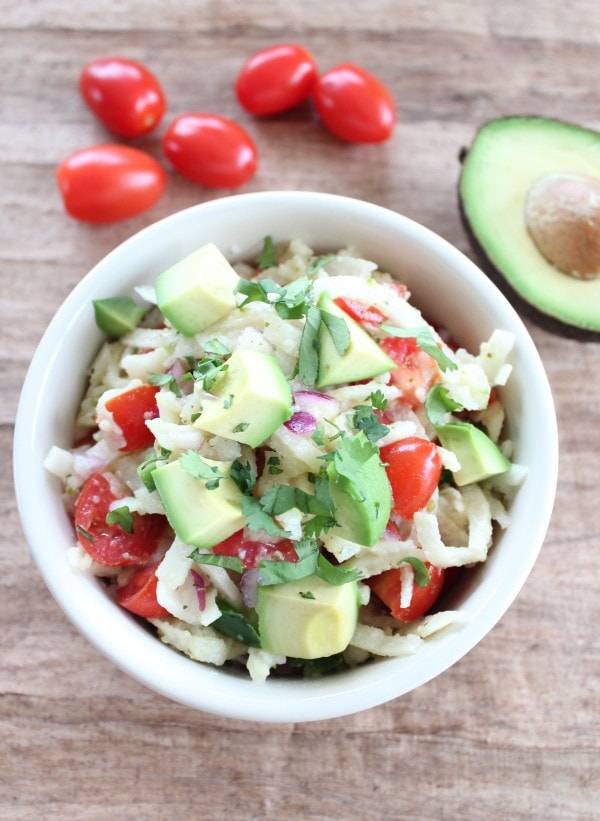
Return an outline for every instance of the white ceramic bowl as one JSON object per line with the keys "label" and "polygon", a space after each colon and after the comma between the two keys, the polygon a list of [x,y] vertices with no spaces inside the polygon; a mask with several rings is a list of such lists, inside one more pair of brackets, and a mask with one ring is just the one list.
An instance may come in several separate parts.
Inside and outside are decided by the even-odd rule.
{"label": "white ceramic bowl", "polygon": [[[530,336],[512,307],[485,275],[459,251],[419,224],[373,204],[327,194],[288,191],[256,193],[223,198],[179,212],[139,232],[110,253],[83,278],[53,318],[32,360],[19,405],[14,444],[15,483],[21,519],[35,561],[51,593],[74,624],[101,652],[139,681],[175,701],[217,715],[267,722],[297,722],[331,718],[357,712],[401,696],[443,672],[473,648],[502,617],[529,575],[545,537],[553,505],[557,478],[557,433],[553,401],[543,366]],[[59,482],[43,470],[42,463],[52,444],[70,447],[73,421],[84,386],[86,369],[102,340],[93,318],[91,299],[130,293],[134,285],[151,282],[160,272],[207,241],[214,241],[231,260],[255,256],[268,233],[277,241],[300,237],[319,251],[351,245],[408,284],[415,302],[433,322],[442,320],[459,343],[474,350],[496,327],[515,333],[514,372],[503,394],[510,434],[516,445],[515,460],[530,470],[511,508],[512,524],[498,538],[487,562],[476,571],[475,581],[452,602],[463,614],[459,624],[429,639],[417,655],[402,659],[387,659],[319,680],[269,680],[263,684],[188,659],[161,643],[107,597],[100,583],[70,569],[64,552],[74,543],[74,529],[61,504]]]}

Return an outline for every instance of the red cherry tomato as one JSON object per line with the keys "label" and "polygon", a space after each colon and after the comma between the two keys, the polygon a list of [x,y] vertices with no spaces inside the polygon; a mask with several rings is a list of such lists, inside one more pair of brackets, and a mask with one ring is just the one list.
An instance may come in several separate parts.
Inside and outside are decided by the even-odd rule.
{"label": "red cherry tomato", "polygon": [[223,188],[239,186],[246,182],[255,174],[258,164],[258,158],[256,146],[246,131],[238,124],[224,117],[208,113],[190,113],[176,118],[171,124],[163,138],[163,150],[174,167],[180,174],[194,182],[210,187]]}
{"label": "red cherry tomato", "polygon": [[154,443],[154,437],[146,425],[145,421],[158,416],[158,409],[156,401],[156,395],[159,389],[151,385],[142,385],[117,395],[107,401],[105,405],[107,411],[111,413],[115,422],[121,430],[126,442],[120,451],[132,451],[148,447]]}
{"label": "red cherry tomato", "polygon": [[297,561],[297,554],[291,541],[283,540],[275,544],[270,544],[245,538],[244,531],[240,530],[212,548],[212,552],[219,555],[233,556],[240,558],[247,569],[257,567],[261,560],[282,560],[293,562]]}
{"label": "red cherry tomato", "polygon": [[435,359],[418,347],[415,338],[387,337],[380,342],[380,346],[396,365],[396,369],[391,371],[391,379],[395,386],[400,389],[403,401],[415,409],[422,405],[429,390],[440,379],[440,371]]}
{"label": "red cherry tomato", "polygon": [[391,136],[396,118],[395,103],[388,89],[379,79],[362,68],[351,63],[337,65],[319,77],[314,89],[313,98],[317,112],[323,123],[330,131],[343,140],[362,143],[372,143],[383,142]]}
{"label": "red cherry tomato", "polygon": [[408,437],[385,446],[380,449],[381,460],[386,464],[386,472],[392,489],[394,512],[404,519],[411,520],[416,512],[422,509],[430,499],[440,480],[442,464],[436,445],[431,441],[415,437]]}
{"label": "red cherry tomato", "polygon": [[92,223],[108,223],[132,217],[152,207],[162,196],[167,180],[166,173],[156,160],[144,152],[128,146],[105,144],[81,150],[70,156],[59,165],[56,173],[58,186],[67,212],[76,219]]}
{"label": "red cherry tomato", "polygon": [[156,593],[158,579],[154,573],[161,562],[155,562],[135,572],[126,584],[116,590],[116,601],[121,606],[137,615],[147,618],[160,618],[168,616],[169,612],[158,603]]}
{"label": "red cherry tomato", "polygon": [[282,44],[263,49],[251,56],[241,69],[237,79],[235,89],[239,102],[249,113],[259,116],[271,115],[290,109],[305,100],[311,92],[317,78],[317,68],[314,60],[310,53],[300,46],[292,44]]}
{"label": "red cherry tomato", "polygon": [[80,93],[92,112],[108,129],[125,138],[138,137],[149,132],[156,127],[165,113],[166,103],[162,88],[153,74],[143,65],[132,60],[115,57],[92,60],[85,66],[80,75],[79,84]]}
{"label": "red cherry tomato", "polygon": [[414,621],[427,613],[438,597],[442,589],[446,570],[425,563],[429,573],[429,583],[424,587],[419,587],[414,581],[410,606],[401,608],[400,601],[402,581],[401,568],[393,568],[375,577],[369,578],[367,582],[373,592],[388,606],[393,617],[403,622]]}
{"label": "red cherry tomato", "polygon": [[122,497],[115,491],[116,481],[112,476],[110,481],[106,474],[94,473],[86,480],[76,501],[74,520],[78,539],[81,545],[94,560],[107,566],[132,566],[144,564],[152,557],[165,530],[166,518],[160,515],[142,515],[132,512],[133,525],[132,532],[128,532],[117,523],[106,524],[106,517],[109,512],[111,504]]}

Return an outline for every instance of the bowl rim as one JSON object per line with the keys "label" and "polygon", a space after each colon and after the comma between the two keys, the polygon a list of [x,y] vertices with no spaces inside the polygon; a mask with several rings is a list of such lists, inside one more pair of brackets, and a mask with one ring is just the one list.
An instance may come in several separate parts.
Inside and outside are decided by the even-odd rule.
{"label": "bowl rim", "polygon": [[[171,214],[132,235],[97,262],[67,296],[48,325],[30,362],[19,399],[13,445],[13,472],[18,510],[31,555],[51,594],[70,621],[98,649],[119,668],[154,691],[188,707],[229,718],[276,723],[332,719],[371,708],[405,694],[442,673],[470,651],[495,626],[518,595],[537,558],[550,523],[558,480],[558,431],[552,394],[541,358],[528,331],[513,307],[486,275],[457,248],[421,224],[383,206],[350,197],[306,191],[267,191],[232,195],[204,202]],[[529,524],[528,537],[534,547],[523,557],[509,582],[499,580],[469,595],[469,617],[456,641],[445,631],[428,639],[418,653],[419,664],[407,665],[405,659],[387,659],[322,679],[291,681],[269,679],[263,685],[188,659],[160,642],[135,620],[113,605],[94,579],[73,571],[66,560],[58,569],[44,548],[47,515],[67,539],[68,528],[57,512],[52,483],[38,463],[43,435],[52,422],[44,416],[43,399],[64,338],[81,319],[101,273],[135,248],[172,227],[212,210],[215,218],[232,210],[272,205],[309,209],[336,208],[359,214],[428,242],[433,253],[493,300],[516,333],[535,388],[535,401],[546,411],[539,417],[538,439],[545,442],[544,469],[536,472],[542,499],[535,522]],[[35,497],[39,515],[28,515]],[[439,659],[440,642],[444,642],[444,658]]]}

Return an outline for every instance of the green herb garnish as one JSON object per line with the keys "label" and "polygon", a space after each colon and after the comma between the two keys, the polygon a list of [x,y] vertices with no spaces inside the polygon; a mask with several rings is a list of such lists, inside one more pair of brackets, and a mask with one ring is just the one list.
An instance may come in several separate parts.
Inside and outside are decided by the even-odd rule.
{"label": "green herb garnish", "polygon": [[131,512],[127,506],[123,505],[108,512],[105,518],[106,524],[117,524],[125,533],[132,534],[134,531],[134,519]]}
{"label": "green herb garnish", "polygon": [[425,326],[407,329],[398,327],[384,321],[380,327],[381,330],[394,337],[403,338],[414,338],[417,346],[423,351],[431,356],[437,363],[442,371],[451,370],[455,370],[459,367],[451,358],[444,353],[438,345],[429,326]]}

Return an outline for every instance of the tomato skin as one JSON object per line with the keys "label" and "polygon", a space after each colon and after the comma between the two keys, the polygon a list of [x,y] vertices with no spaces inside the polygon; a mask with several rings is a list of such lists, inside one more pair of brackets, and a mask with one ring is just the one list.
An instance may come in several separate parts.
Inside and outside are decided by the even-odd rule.
{"label": "tomato skin", "polygon": [[111,413],[115,422],[121,430],[125,439],[126,443],[120,450],[125,452],[137,450],[148,447],[154,443],[154,436],[145,424],[146,420],[158,417],[158,409],[155,397],[160,388],[150,385],[142,385],[110,398],[105,404],[106,410]]}
{"label": "tomato skin", "polygon": [[249,539],[244,536],[244,531],[240,530],[220,543],[212,547],[211,551],[216,554],[237,557],[241,559],[246,569],[257,567],[260,561],[264,559],[279,559],[293,562],[297,561],[297,554],[291,541],[283,540],[274,545]]}
{"label": "tomato skin", "polygon": [[342,140],[361,143],[376,143],[386,141],[392,134],[396,119],[395,103],[391,94],[385,85],[376,77],[357,65],[345,63],[336,66],[319,77],[314,89],[313,98],[316,110],[325,127]]}
{"label": "tomato skin", "polygon": [[379,325],[387,319],[377,308],[370,306],[366,306],[354,299],[343,297],[336,297],[333,302],[359,324],[374,325]]}
{"label": "tomato skin", "polygon": [[237,187],[248,181],[256,172],[258,165],[258,154],[255,144],[247,132],[238,124],[224,117],[208,113],[191,113],[177,117],[170,125],[162,140],[164,153],[178,172],[183,176],[196,183],[209,187],[222,188]]}
{"label": "tomato skin", "polygon": [[250,57],[241,69],[236,81],[235,90],[239,102],[248,112],[256,116],[265,116],[279,113],[294,107],[302,102],[310,95],[317,78],[317,66],[312,56],[306,49],[294,44],[281,44],[262,49]]}
{"label": "tomato skin", "polygon": [[164,93],[156,77],[143,65],[135,61],[118,57],[110,57],[93,60],[84,66],[79,79],[79,90],[84,100],[93,113],[108,129],[122,137],[133,138],[141,136],[153,130],[164,116],[166,105]]}
{"label": "tomato skin", "polygon": [[126,584],[118,588],[116,592],[116,600],[119,605],[137,615],[147,618],[160,618],[169,616],[169,612],[157,602],[156,590],[158,581],[155,572],[161,561],[157,561],[136,571]]}
{"label": "tomato skin", "polygon": [[429,573],[429,584],[421,588],[414,582],[410,605],[404,608],[400,608],[401,578],[401,568],[393,568],[367,580],[367,583],[371,589],[389,608],[392,616],[402,622],[410,622],[419,618],[427,613],[438,597],[443,587],[445,575],[445,569],[435,567],[426,562],[426,566]]}
{"label": "tomato skin", "polygon": [[107,524],[105,520],[112,503],[118,500],[119,496],[114,493],[113,485],[105,473],[94,473],[85,482],[75,503],[74,520],[78,541],[92,559],[106,566],[123,567],[145,564],[153,555],[166,528],[166,518],[156,514],[142,516],[133,512],[133,533],[128,533],[117,524]]}
{"label": "tomato skin", "polygon": [[80,150],[67,158],[57,167],[56,176],[65,209],[69,215],[81,221],[100,224],[113,222],[132,217],[150,208],[157,203],[164,191],[167,180],[165,171],[156,160],[144,152],[128,146],[105,144]]}
{"label": "tomato skin", "polygon": [[405,520],[412,520],[415,513],[426,505],[439,483],[442,469],[442,461],[436,446],[432,441],[415,437],[407,437],[380,448],[380,456],[386,467],[386,471],[392,490],[394,512]]}

